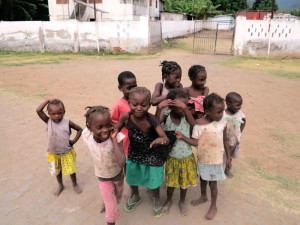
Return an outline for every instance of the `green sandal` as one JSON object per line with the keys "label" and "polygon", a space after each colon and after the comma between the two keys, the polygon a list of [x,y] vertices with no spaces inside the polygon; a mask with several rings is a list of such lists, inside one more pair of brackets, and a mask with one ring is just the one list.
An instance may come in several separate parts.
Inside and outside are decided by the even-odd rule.
{"label": "green sandal", "polygon": [[[162,206],[161,204],[157,210],[155,207],[155,198],[154,200],[153,210],[155,214],[156,215],[153,215],[154,218],[158,218],[162,216],[163,214]],[[157,213],[161,210],[161,211],[158,215]]]}
{"label": "green sandal", "polygon": [[142,200],[142,199],[141,197],[138,201],[134,202],[130,202],[130,199],[128,198],[127,202],[124,206],[124,210],[127,212],[129,212],[133,211],[136,207]]}

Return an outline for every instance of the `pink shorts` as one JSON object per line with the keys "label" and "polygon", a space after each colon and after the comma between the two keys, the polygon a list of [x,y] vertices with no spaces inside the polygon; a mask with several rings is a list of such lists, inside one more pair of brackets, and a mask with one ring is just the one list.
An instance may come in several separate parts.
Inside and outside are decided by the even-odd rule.
{"label": "pink shorts", "polygon": [[105,218],[107,222],[112,223],[113,223],[119,218],[120,214],[118,208],[118,204],[121,202],[123,190],[124,179],[120,180],[122,181],[98,181],[100,190],[105,207]]}

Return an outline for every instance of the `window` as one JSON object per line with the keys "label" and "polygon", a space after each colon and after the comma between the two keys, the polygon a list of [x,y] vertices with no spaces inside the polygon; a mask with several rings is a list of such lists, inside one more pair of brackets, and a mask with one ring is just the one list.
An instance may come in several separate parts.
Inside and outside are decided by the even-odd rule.
{"label": "window", "polygon": [[68,2],[68,0],[56,0],[56,4],[67,4]]}
{"label": "window", "polygon": [[[95,0],[95,3],[102,3],[102,0]],[[93,4],[94,2],[94,0],[89,0],[89,4]]]}

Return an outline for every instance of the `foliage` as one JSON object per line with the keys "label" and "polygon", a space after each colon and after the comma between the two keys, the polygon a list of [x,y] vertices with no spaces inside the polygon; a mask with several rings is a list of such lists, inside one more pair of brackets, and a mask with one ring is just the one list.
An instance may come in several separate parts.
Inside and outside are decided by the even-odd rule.
{"label": "foliage", "polygon": [[49,20],[48,5],[48,1],[46,0],[0,0],[0,20],[7,21],[17,21],[38,20]]}
{"label": "foliage", "polygon": [[290,9],[278,10],[278,13],[282,13],[291,14],[291,15],[300,17],[300,9],[294,8],[296,9]]}
{"label": "foliage", "polygon": [[248,8],[247,0],[212,0],[212,3],[215,5],[220,5],[218,8],[218,10],[220,10],[225,14],[234,14],[240,11],[244,10]]}
{"label": "foliage", "polygon": [[[252,7],[253,10],[272,10],[272,1],[274,0],[255,0]],[[277,11],[278,7],[277,2],[276,4],[276,0],[273,1],[275,1],[274,4],[274,11]]]}
{"label": "foliage", "polygon": [[166,0],[165,4],[164,5],[164,10],[168,12],[184,13],[192,15],[194,15],[196,19],[207,19],[208,16],[214,16],[220,13],[220,11],[216,9],[220,6],[218,5],[214,5],[211,0]]}

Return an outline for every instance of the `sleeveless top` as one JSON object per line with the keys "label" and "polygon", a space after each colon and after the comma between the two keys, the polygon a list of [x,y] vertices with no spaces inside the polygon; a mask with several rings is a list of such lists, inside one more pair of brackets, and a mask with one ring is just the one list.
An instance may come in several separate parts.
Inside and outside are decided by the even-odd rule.
{"label": "sleeveless top", "polygon": [[162,166],[165,162],[170,151],[171,151],[172,145],[176,139],[175,132],[170,132],[166,133],[170,141],[169,145],[154,145],[150,150],[150,145],[155,139],[159,137],[156,131],[156,127],[160,124],[159,120],[153,115],[149,113],[146,114],[146,118],[150,124],[150,128],[148,133],[142,132],[134,123],[131,119],[132,114],[130,111],[128,120],[126,126],[128,130],[129,140],[130,138],[130,143],[128,151],[128,159],[134,162],[145,164],[151,166]]}
{"label": "sleeveless top", "polygon": [[[181,159],[186,157],[192,154],[193,152],[191,146],[187,143],[181,139],[177,139],[174,144],[172,150],[169,154],[169,156],[170,156],[177,159]],[[179,125],[174,124],[172,121],[170,114],[169,114],[167,118],[166,122],[164,125],[164,130],[169,131],[179,131],[184,135],[189,138],[190,138],[190,126],[185,117],[182,117]]]}
{"label": "sleeveless top", "polygon": [[223,162],[224,147],[223,140],[223,132],[227,125],[227,123],[224,119],[219,121],[214,121],[208,124],[202,125],[198,125],[196,124],[193,129],[192,138],[198,139],[197,154],[198,161],[203,164],[214,165],[222,164]]}
{"label": "sleeveless top", "polygon": [[69,120],[63,118],[59,123],[55,123],[51,118],[49,118],[47,126],[48,142],[48,149],[47,151],[54,154],[63,154],[68,152],[71,150],[72,146],[70,146],[69,141],[70,133]]}

